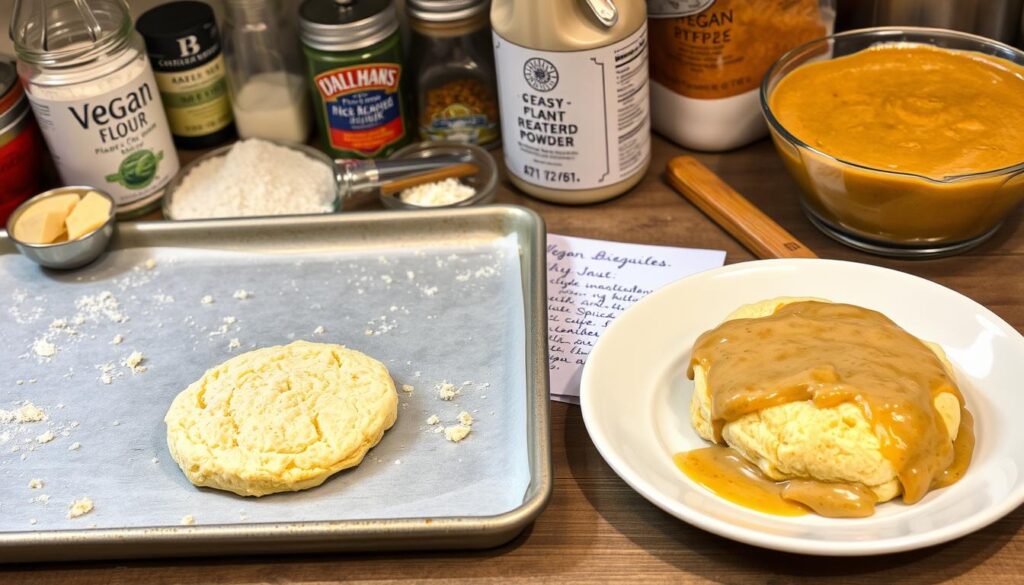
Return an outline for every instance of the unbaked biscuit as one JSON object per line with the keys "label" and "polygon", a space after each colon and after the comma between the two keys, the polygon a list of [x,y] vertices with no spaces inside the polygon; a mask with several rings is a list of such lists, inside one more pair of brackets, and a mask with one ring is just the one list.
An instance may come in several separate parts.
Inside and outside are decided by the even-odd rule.
{"label": "unbaked biscuit", "polygon": [[396,421],[398,400],[395,386],[385,366],[371,357],[339,345],[298,341],[285,346],[273,346],[239,355],[210,370],[176,397],[165,416],[170,453],[192,484],[230,491],[243,496],[258,496],[315,487],[340,470],[358,465],[366,454]]}

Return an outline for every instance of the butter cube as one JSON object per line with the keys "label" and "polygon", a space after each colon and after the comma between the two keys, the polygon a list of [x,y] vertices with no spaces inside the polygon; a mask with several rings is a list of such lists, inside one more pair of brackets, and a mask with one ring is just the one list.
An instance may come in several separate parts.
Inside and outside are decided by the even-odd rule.
{"label": "butter cube", "polygon": [[65,215],[59,211],[45,211],[37,212],[34,205],[26,211],[23,215],[19,217],[14,227],[15,235],[17,239],[23,242],[33,244],[49,244],[58,239],[65,231]]}
{"label": "butter cube", "polygon": [[111,212],[111,202],[98,193],[90,191],[74,208],[65,220],[69,240],[75,240],[87,235],[103,225],[109,219]]}
{"label": "butter cube", "polygon": [[56,195],[42,200],[32,205],[28,212],[55,212],[61,214],[62,220],[69,215],[80,200],[80,196],[76,193],[67,193]]}

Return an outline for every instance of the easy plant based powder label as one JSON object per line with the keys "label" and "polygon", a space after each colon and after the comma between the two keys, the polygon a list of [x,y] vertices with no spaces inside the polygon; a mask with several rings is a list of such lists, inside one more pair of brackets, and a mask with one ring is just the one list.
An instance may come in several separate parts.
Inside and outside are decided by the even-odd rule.
{"label": "easy plant based powder label", "polygon": [[588,190],[617,183],[633,175],[648,160],[650,124],[648,94],[646,27],[641,26],[635,33],[616,43],[595,49],[576,51],[540,51],[514,44],[495,33],[494,38],[505,162],[509,171],[526,182],[548,188],[570,190]]}
{"label": "easy plant based powder label", "polygon": [[138,72],[126,82],[106,92],[97,91],[88,84],[40,89],[29,97],[64,184],[93,186],[107,192],[114,198],[120,213],[144,206],[159,196],[163,187],[175,174],[179,167],[177,155],[167,125],[153,74],[142,57],[128,68]]}
{"label": "easy plant based powder label", "polygon": [[327,126],[330,146],[340,151],[354,151],[364,156],[372,156],[389,146],[402,140],[406,134],[402,114],[399,84],[402,69],[399,65],[378,63],[332,69],[314,77],[314,84],[319,94]]}

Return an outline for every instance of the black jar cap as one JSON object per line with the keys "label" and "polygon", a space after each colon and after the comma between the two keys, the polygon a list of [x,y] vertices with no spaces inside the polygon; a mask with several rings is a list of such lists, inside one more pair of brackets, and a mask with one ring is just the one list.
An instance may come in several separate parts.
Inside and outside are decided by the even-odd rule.
{"label": "black jar cap", "polygon": [[161,39],[174,38],[184,34],[197,32],[201,29],[215,23],[214,13],[211,7],[203,2],[192,0],[179,0],[157,6],[143,13],[136,22],[136,30],[146,38]]}

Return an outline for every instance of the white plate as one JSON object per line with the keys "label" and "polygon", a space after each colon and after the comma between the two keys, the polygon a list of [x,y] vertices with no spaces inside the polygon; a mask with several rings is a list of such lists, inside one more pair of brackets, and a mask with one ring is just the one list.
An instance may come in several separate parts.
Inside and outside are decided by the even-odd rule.
{"label": "white plate", "polygon": [[[989,310],[959,293],[918,277],[868,265],[826,260],[770,260],[737,264],[687,277],[656,291],[627,310],[607,328],[587,360],[581,380],[581,408],[586,427],[602,456],[629,485],[661,509],[695,526],[738,541],[776,550],[821,555],[870,555],[908,550],[945,542],[984,527],[1015,509],[1024,499],[1024,425],[1013,416],[1024,413],[1024,337]],[[727,502],[688,479],[673,465],[672,454],[706,445],[691,427],[688,407],[694,384],[685,376],[693,341],[740,305],[780,296],[810,296],[850,303],[881,311],[915,336],[940,343],[955,366],[958,381],[975,420],[977,439],[973,462],[964,478],[953,486],[931,492],[913,507],[896,501],[878,506],[875,516],[863,519],[831,519],[810,515],[792,518],[764,514]]]}

